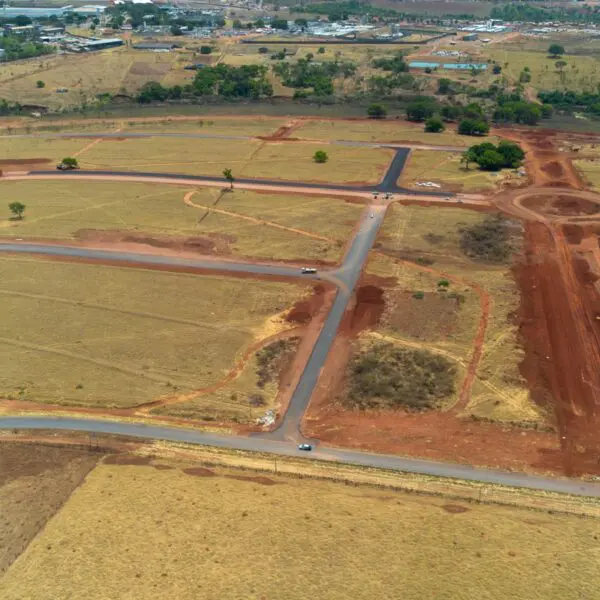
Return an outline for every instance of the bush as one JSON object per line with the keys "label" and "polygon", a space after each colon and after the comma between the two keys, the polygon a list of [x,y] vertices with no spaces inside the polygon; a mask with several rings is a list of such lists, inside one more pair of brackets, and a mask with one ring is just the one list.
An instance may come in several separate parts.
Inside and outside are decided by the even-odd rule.
{"label": "bush", "polygon": [[71,167],[76,167],[78,166],[78,162],[76,158],[70,157],[64,157],[61,162],[65,165]]}
{"label": "bush", "polygon": [[348,367],[349,380],[347,393],[343,402],[350,407],[359,409],[400,408],[420,411],[435,408],[441,399],[451,395],[454,391],[455,366],[446,358],[427,351],[397,347],[390,343],[377,343],[364,352],[356,354],[351,360]]}
{"label": "bush", "polygon": [[380,104],[373,104],[368,107],[367,111],[367,115],[371,118],[376,119],[381,119],[386,117],[387,111],[385,107]]}
{"label": "bush", "polygon": [[554,43],[549,46],[548,52],[551,57],[555,58],[565,54],[565,50],[563,46],[559,44]]}
{"label": "bush", "polygon": [[266,47],[259,47],[258,51],[260,55],[261,54],[267,54],[269,51],[270,50]]}
{"label": "bush", "polygon": [[321,150],[318,150],[314,153],[313,158],[314,162],[319,163],[326,163],[328,160],[328,156],[326,152]]}
{"label": "bush", "polygon": [[501,66],[496,64],[496,65],[493,66],[492,70],[493,74],[497,75],[501,73],[502,72],[502,68]]}
{"label": "bush", "polygon": [[466,118],[461,120],[458,127],[458,133],[462,135],[481,136],[487,135],[489,131],[489,126],[484,120],[476,119]]}
{"label": "bush", "polygon": [[453,122],[459,120],[463,114],[463,110],[461,106],[446,105],[441,108],[440,114],[443,120],[447,122]]}
{"label": "bush", "polygon": [[38,80],[36,83],[36,87],[39,88],[44,88],[45,86],[45,82],[41,80]]}
{"label": "bush", "polygon": [[438,117],[433,116],[427,119],[425,123],[425,132],[437,133],[445,130],[445,126],[442,120]]}
{"label": "bush", "polygon": [[201,54],[206,55],[211,54],[213,50],[214,49],[210,46],[203,45],[202,47],[201,45],[200,52]]}
{"label": "bush", "polygon": [[470,258],[486,262],[495,263],[505,262],[509,257],[512,251],[512,246],[510,242],[509,221],[501,215],[487,216],[483,222],[464,229],[461,233],[461,238],[460,243],[463,253]]}
{"label": "bush", "polygon": [[407,120],[412,121],[421,122],[432,116],[435,112],[435,104],[426,100],[419,100],[408,105],[406,109]]}

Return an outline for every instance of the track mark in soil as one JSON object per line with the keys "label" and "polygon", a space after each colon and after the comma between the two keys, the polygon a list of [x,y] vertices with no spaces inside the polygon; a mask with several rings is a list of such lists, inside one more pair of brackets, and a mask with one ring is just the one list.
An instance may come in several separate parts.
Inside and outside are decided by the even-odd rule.
{"label": "track mark in soil", "polygon": [[446,504],[441,507],[442,508],[447,512],[453,514],[459,514],[464,513],[469,511],[470,509],[461,505],[453,504]]}
{"label": "track mark in soil", "polygon": [[191,476],[204,477],[213,477],[218,475],[212,470],[204,467],[193,467],[189,468],[186,468],[181,471],[186,474]]}
{"label": "track mark in soil", "polygon": [[127,454],[113,454],[106,457],[103,462],[106,464],[114,465],[151,466],[151,457],[138,456]]}

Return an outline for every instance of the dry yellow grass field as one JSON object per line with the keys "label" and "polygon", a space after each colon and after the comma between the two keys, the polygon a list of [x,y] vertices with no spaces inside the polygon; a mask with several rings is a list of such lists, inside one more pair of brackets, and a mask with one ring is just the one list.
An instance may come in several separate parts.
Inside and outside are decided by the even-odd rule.
{"label": "dry yellow grass field", "polygon": [[110,598],[156,598],[170,596],[182,600],[221,599],[306,598],[374,600],[391,598],[422,599],[514,598],[532,600],[598,598],[596,582],[599,520],[489,505],[476,505],[388,490],[279,476],[259,477],[244,471],[198,469],[199,477],[183,471],[190,465],[169,463],[165,471],[146,466],[102,464],[95,469],[0,580],[0,594],[4,600],[86,598],[90,600]]}
{"label": "dry yellow grass field", "polygon": [[460,165],[461,154],[450,152],[436,152],[424,150],[412,150],[405,168],[399,181],[399,185],[413,189],[426,189],[416,183],[430,181],[440,184],[442,191],[456,191],[471,192],[484,191],[496,188],[507,176],[507,171],[500,173],[492,173],[479,170],[476,166],[471,166],[470,170],[466,170]]}
{"label": "dry yellow grass field", "polygon": [[171,236],[172,240],[162,240],[163,244],[182,248],[189,237],[204,237],[204,244],[199,248],[200,252],[268,259],[292,259],[318,261],[339,261],[344,245],[361,213],[363,207],[334,198],[275,194],[266,195],[238,189],[224,194],[213,188],[196,189],[154,184],[107,182],[49,181],[31,181],[2,182],[3,199],[6,203],[26,199],[26,217],[21,220],[11,220],[7,209],[0,220],[0,236],[34,238],[101,239],[103,232],[112,231],[123,237]]}
{"label": "dry yellow grass field", "polygon": [[[184,65],[191,62],[193,54],[188,52],[159,53],[139,51],[123,47],[104,51],[78,55],[63,55],[42,57],[35,59],[8,63],[2,70],[0,77],[0,97],[23,104],[36,104],[46,106],[54,110],[58,110],[94,101],[97,94],[104,93],[134,93],[147,81],[159,81],[166,85],[183,84],[194,77],[193,71],[183,71]],[[37,88],[36,83],[39,79],[46,83],[45,88]],[[68,88],[68,93],[56,93],[57,88]]]}
{"label": "dry yellow grass field", "polygon": [[[66,405],[105,407],[129,407],[163,398],[188,394],[215,384],[225,377],[251,345],[289,327],[281,317],[308,289],[294,285],[270,282],[251,282],[227,278],[70,263],[57,263],[30,258],[3,256],[0,260],[3,332],[0,341],[2,372],[0,376],[0,397]],[[239,394],[237,407],[226,406],[220,414],[215,407],[212,418],[222,418],[242,408],[248,417],[248,396]]]}
{"label": "dry yellow grass field", "polygon": [[[490,296],[490,315],[483,348],[483,354],[466,413],[499,421],[544,422],[544,416],[530,397],[519,371],[523,350],[519,344],[517,327],[511,319],[519,304],[519,292],[508,265],[485,264],[468,259],[460,249],[460,229],[482,222],[486,215],[466,209],[395,205],[388,212],[381,233],[382,248],[409,262],[400,264],[387,257],[378,257],[372,266],[378,274],[395,276],[398,281],[397,289],[387,291],[389,310],[403,307],[400,317],[384,319],[380,333],[391,336],[401,343],[425,347],[453,359],[463,368],[473,352],[472,343],[481,313],[480,298],[468,282],[480,286]],[[461,297],[460,307],[438,291],[438,281],[450,278],[448,291]],[[434,261],[427,267],[436,273],[419,272],[419,265],[410,266],[414,260]],[[422,291],[426,296],[422,299],[413,298],[413,291]],[[462,281],[452,281],[453,275]]]}
{"label": "dry yellow grass field", "polygon": [[465,136],[460,136],[454,131],[449,129],[441,133],[424,133],[422,124],[412,124],[405,121],[385,120],[379,121],[375,120],[369,121],[364,120],[350,121],[324,120],[309,120],[302,123],[293,133],[294,137],[306,139],[337,140],[363,141],[370,142],[412,142],[435,145],[470,146],[473,140]]}
{"label": "dry yellow grass field", "polygon": [[[235,177],[268,178],[295,181],[310,181],[326,183],[377,183],[383,176],[393,157],[392,150],[348,147],[327,144],[268,142],[256,140],[237,140],[164,137],[89,139],[40,138],[0,138],[0,157],[17,161],[23,158],[43,158],[53,162],[59,161],[67,155],[75,155],[82,169],[166,172],[198,175],[221,176],[224,168],[231,168]],[[316,150],[325,150],[328,155],[328,162],[319,165],[312,159]],[[54,168],[52,163],[41,168]],[[25,165],[21,170],[29,170]]]}

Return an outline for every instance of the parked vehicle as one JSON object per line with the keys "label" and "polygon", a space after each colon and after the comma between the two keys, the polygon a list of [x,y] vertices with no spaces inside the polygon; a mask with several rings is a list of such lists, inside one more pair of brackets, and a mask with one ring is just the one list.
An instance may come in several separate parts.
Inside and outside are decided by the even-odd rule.
{"label": "parked vehicle", "polygon": [[303,443],[298,446],[298,450],[305,451],[312,451],[313,448],[311,444]]}
{"label": "parked vehicle", "polygon": [[301,273],[304,274],[313,274],[317,273],[317,269],[315,268],[314,268],[305,267],[301,268]]}

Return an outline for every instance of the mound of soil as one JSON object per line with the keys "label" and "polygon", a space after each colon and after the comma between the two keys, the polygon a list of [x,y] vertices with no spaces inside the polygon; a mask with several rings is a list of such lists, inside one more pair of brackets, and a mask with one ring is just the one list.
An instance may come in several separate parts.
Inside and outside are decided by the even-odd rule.
{"label": "mound of soil", "polygon": [[565,174],[564,169],[560,162],[555,160],[546,163],[541,166],[541,170],[548,175],[556,179],[564,178]]}
{"label": "mound of soil", "polygon": [[261,485],[266,485],[268,486],[275,485],[282,483],[265,476],[254,476],[232,475],[227,475],[226,477],[237,480],[246,481],[257,483]]}
{"label": "mound of soil", "polygon": [[313,287],[313,293],[308,299],[304,299],[297,302],[296,303],[286,316],[286,321],[291,323],[304,324],[309,323],[314,316],[318,313],[324,304],[325,296],[325,289],[323,285],[319,284]]}

